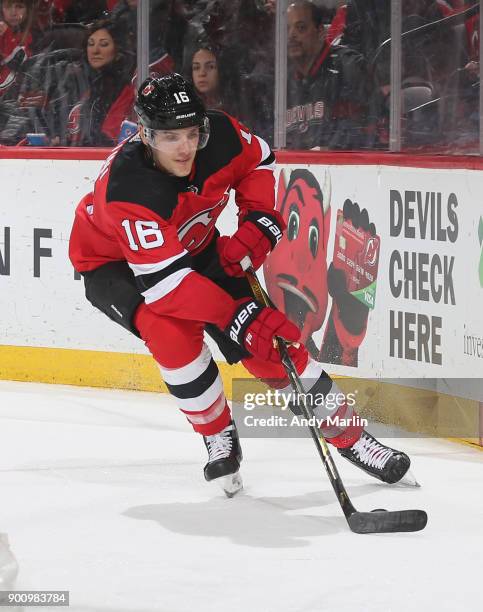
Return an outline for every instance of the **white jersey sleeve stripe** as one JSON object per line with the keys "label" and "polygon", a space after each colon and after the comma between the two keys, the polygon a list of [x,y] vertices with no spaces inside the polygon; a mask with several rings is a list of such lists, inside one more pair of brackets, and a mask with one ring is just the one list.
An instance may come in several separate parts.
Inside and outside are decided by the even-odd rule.
{"label": "white jersey sleeve stripe", "polygon": [[136,264],[129,262],[128,263],[135,276],[137,276],[154,273],[162,270],[166,268],[177,260],[189,253],[185,249],[179,254],[174,256],[158,262],[146,264]]}
{"label": "white jersey sleeve stripe", "polygon": [[255,137],[259,143],[259,144],[261,148],[261,156],[260,163],[264,162],[266,160],[271,156],[272,152],[267,142],[261,138],[255,135]]}
{"label": "white jersey sleeve stripe", "polygon": [[268,170],[274,172],[276,168],[276,164],[274,161],[273,163],[265,165],[258,166],[254,169],[257,170]]}
{"label": "white jersey sleeve stripe", "polygon": [[142,294],[145,299],[146,304],[150,304],[164,297],[179,286],[179,284],[183,281],[185,277],[193,271],[191,268],[183,268],[175,272],[157,283],[157,284],[143,292]]}

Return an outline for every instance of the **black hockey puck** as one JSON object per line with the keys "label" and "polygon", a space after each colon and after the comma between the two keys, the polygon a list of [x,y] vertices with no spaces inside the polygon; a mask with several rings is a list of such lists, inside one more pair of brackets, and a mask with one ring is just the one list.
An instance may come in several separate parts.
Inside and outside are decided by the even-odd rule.
{"label": "black hockey puck", "polygon": [[387,512],[387,509],[373,509],[375,510],[371,510],[371,512]]}

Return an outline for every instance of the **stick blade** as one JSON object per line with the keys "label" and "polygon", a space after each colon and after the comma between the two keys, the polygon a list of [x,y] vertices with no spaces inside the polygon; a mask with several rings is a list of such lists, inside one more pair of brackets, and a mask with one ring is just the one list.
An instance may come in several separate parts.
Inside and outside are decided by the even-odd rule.
{"label": "stick blade", "polygon": [[385,511],[380,510],[370,512],[353,512],[347,519],[349,525],[352,531],[359,534],[378,533],[413,532],[423,530],[427,523],[427,515],[425,511],[419,510]]}

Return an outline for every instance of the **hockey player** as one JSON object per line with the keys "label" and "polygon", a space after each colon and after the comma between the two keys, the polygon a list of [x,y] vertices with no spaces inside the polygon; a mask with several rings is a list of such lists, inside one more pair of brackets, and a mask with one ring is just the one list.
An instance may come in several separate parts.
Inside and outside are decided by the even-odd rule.
{"label": "hockey player", "polygon": [[[282,236],[284,222],[274,207],[274,155],[267,144],[233,118],[219,111],[207,112],[190,84],[177,74],[160,77],[150,77],[140,86],[135,107],[139,124],[139,137],[128,140],[113,151],[96,180],[94,191],[78,204],[70,241],[70,258],[75,268],[84,275],[87,299],[109,317],[143,339],[158,364],[171,394],[195,431],[203,435],[209,458],[204,470],[205,480],[224,479],[227,493],[233,493],[242,485],[238,475],[242,454],[235,424],[225,397],[219,371],[203,338],[205,330],[214,338],[230,363],[240,361],[257,379],[274,380],[283,393],[291,389],[273,341],[279,335],[291,343],[290,354],[308,392],[325,395],[336,387],[319,363],[310,358],[304,346],[297,343],[301,332],[280,312],[255,302],[239,262],[247,255],[257,270]],[[346,404],[331,411],[316,407],[316,417],[337,416],[355,424],[323,429],[326,436],[350,461],[385,482],[398,482],[410,465],[406,454],[386,447],[363,430],[351,407]],[[231,237],[220,236],[214,224],[227,203],[230,190],[234,188],[238,210],[238,229]]]}

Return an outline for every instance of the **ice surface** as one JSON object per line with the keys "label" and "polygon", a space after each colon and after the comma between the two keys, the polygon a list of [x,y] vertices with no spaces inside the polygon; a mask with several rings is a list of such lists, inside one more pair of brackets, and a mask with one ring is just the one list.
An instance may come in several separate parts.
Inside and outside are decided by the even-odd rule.
{"label": "ice surface", "polygon": [[356,535],[349,531],[310,439],[243,439],[245,492],[227,500],[216,485],[204,482],[202,468],[206,459],[204,446],[167,395],[7,382],[0,381],[0,532],[7,534],[19,567],[16,589],[70,590],[70,612],[96,611],[227,612],[425,612],[475,612],[482,609],[483,525],[483,451],[442,440],[401,440],[398,445],[411,454],[414,472],[423,488],[389,487],[370,478],[337,456],[336,460],[352,500],[359,510],[421,508],[428,510],[429,522],[425,531],[412,534]]}

